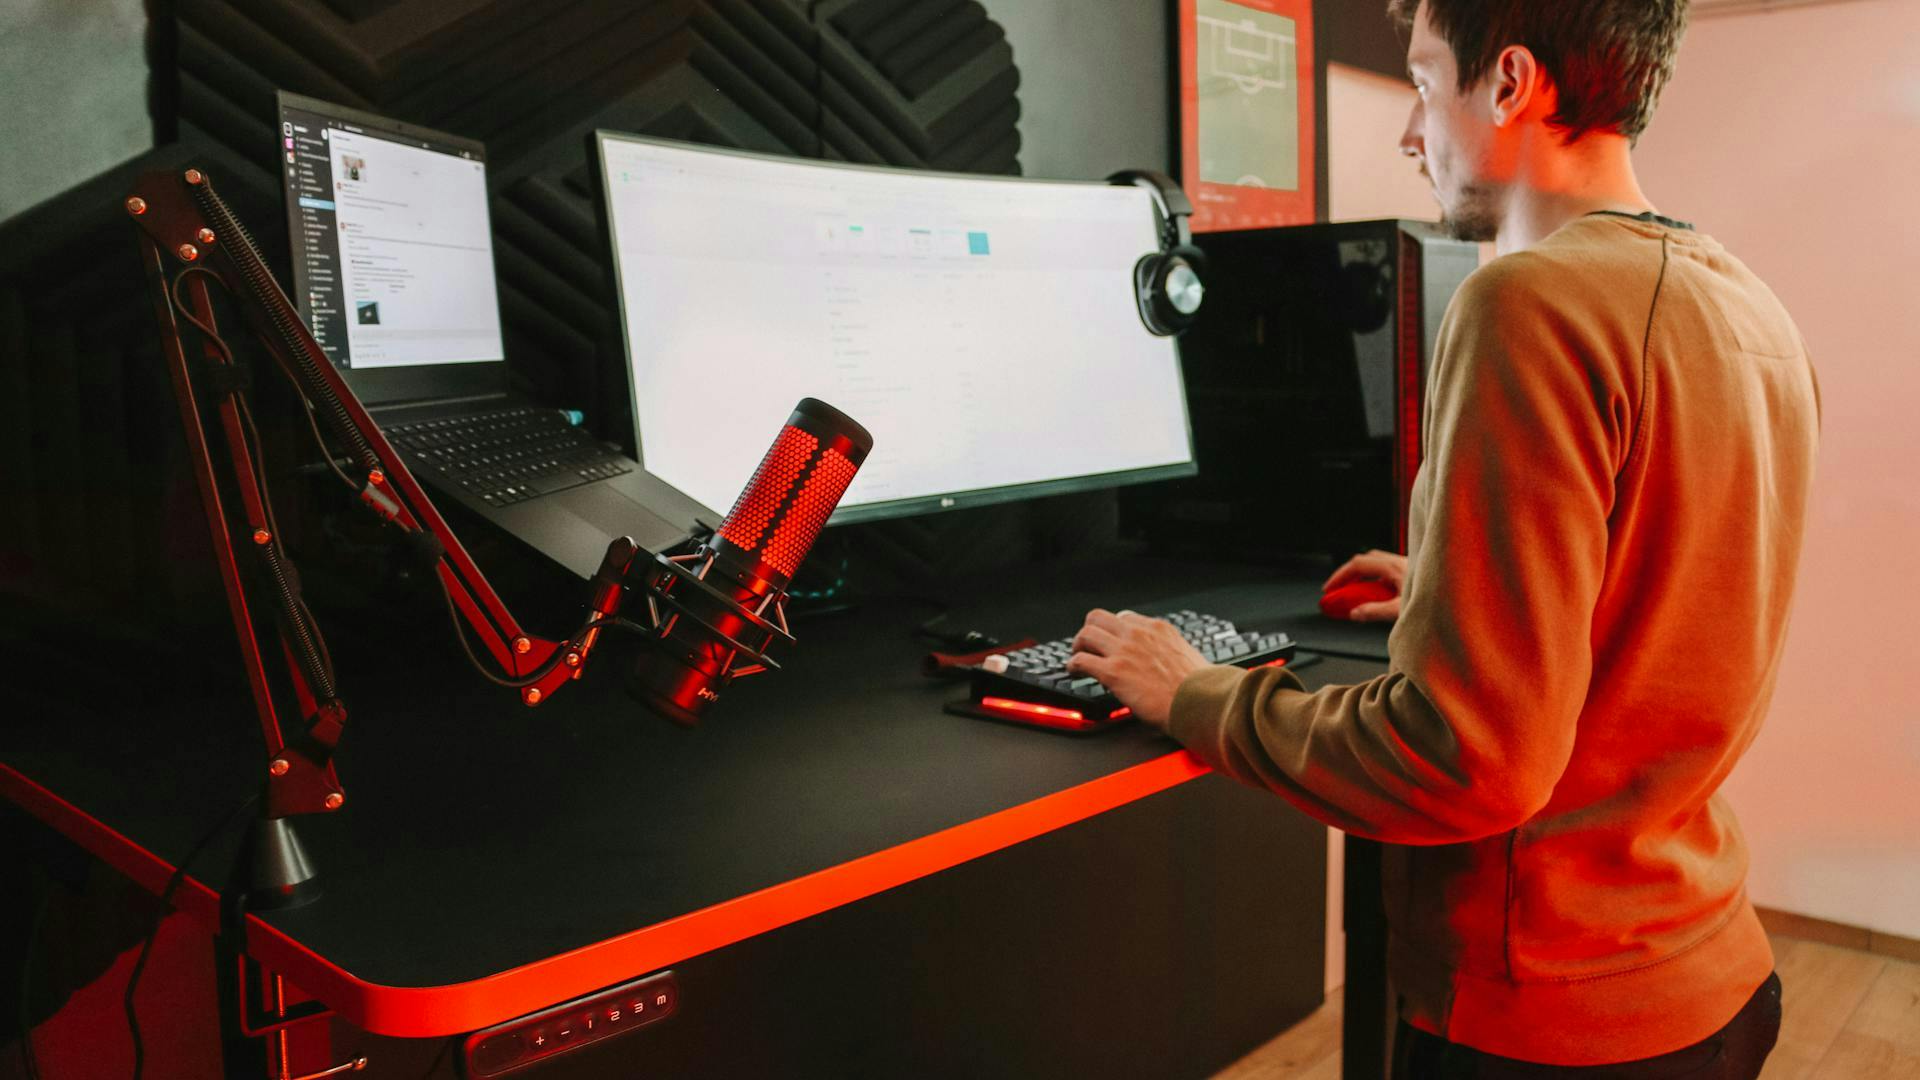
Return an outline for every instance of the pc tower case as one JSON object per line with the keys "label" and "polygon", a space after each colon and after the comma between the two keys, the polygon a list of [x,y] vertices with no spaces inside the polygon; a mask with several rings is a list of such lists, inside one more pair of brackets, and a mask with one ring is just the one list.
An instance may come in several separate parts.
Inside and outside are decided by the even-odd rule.
{"label": "pc tower case", "polygon": [[1408,497],[1421,457],[1421,421],[1427,370],[1440,319],[1456,288],[1479,265],[1478,245],[1446,238],[1431,224],[1398,219],[1213,233],[1195,239],[1207,255],[1206,298],[1198,320],[1180,342],[1199,475],[1121,492],[1123,531],[1168,552],[1200,551],[1261,561],[1337,560],[1370,548],[1405,551]]}

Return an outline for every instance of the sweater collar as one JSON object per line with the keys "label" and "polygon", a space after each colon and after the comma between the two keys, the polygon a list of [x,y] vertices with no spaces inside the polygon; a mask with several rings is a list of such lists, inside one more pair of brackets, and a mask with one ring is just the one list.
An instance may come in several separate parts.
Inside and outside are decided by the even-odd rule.
{"label": "sweater collar", "polygon": [[1656,224],[1675,229],[1695,232],[1695,227],[1692,223],[1672,218],[1649,211],[1634,214],[1618,211],[1601,210],[1589,212],[1586,216],[1613,216],[1652,224]]}

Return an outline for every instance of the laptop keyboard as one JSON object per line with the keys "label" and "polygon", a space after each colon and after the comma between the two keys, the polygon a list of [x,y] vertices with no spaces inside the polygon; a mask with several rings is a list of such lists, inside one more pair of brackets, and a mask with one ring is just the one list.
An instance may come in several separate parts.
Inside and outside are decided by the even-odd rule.
{"label": "laptop keyboard", "polygon": [[457,487],[490,506],[499,507],[632,471],[632,463],[598,443],[557,409],[527,407],[398,425],[385,429],[390,440],[445,483]]}

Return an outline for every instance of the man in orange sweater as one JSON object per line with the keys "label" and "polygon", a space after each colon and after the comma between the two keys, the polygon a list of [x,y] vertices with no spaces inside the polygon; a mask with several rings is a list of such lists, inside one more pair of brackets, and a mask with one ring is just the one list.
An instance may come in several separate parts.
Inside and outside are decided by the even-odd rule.
{"label": "man in orange sweater", "polygon": [[1431,368],[1407,557],[1366,555],[1335,575],[1371,574],[1398,586],[1398,597],[1361,617],[1395,617],[1388,673],[1366,684],[1307,692],[1290,672],[1209,665],[1164,624],[1128,613],[1091,612],[1070,662],[1225,774],[1275,792],[1327,824],[1385,842],[1390,971],[1399,994],[1397,1077],[1754,1077],[1777,1037],[1780,993],[1769,945],[1744,891],[1746,849],[1718,788],[1759,729],[1779,668],[1819,429],[1817,387],[1802,338],[1770,290],[1715,241],[1655,211],[1636,181],[1629,154],[1674,66],[1686,0],[1394,0],[1392,11],[1412,32],[1408,63],[1418,96],[1401,148],[1422,164],[1456,236],[1495,242],[1500,255],[1464,283],[1442,322]]}

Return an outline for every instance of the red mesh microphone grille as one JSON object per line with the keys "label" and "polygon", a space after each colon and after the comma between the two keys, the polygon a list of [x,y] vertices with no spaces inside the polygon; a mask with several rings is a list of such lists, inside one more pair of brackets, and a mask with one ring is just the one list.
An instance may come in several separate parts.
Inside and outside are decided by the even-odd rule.
{"label": "red mesh microphone grille", "polygon": [[853,479],[858,467],[836,449],[828,448],[821,456],[817,465],[807,477],[792,506],[774,529],[761,558],[790,579],[810,550],[811,546]]}
{"label": "red mesh microphone grille", "polygon": [[716,533],[744,551],[755,551],[763,535],[818,446],[817,437],[788,424],[779,434]]}

